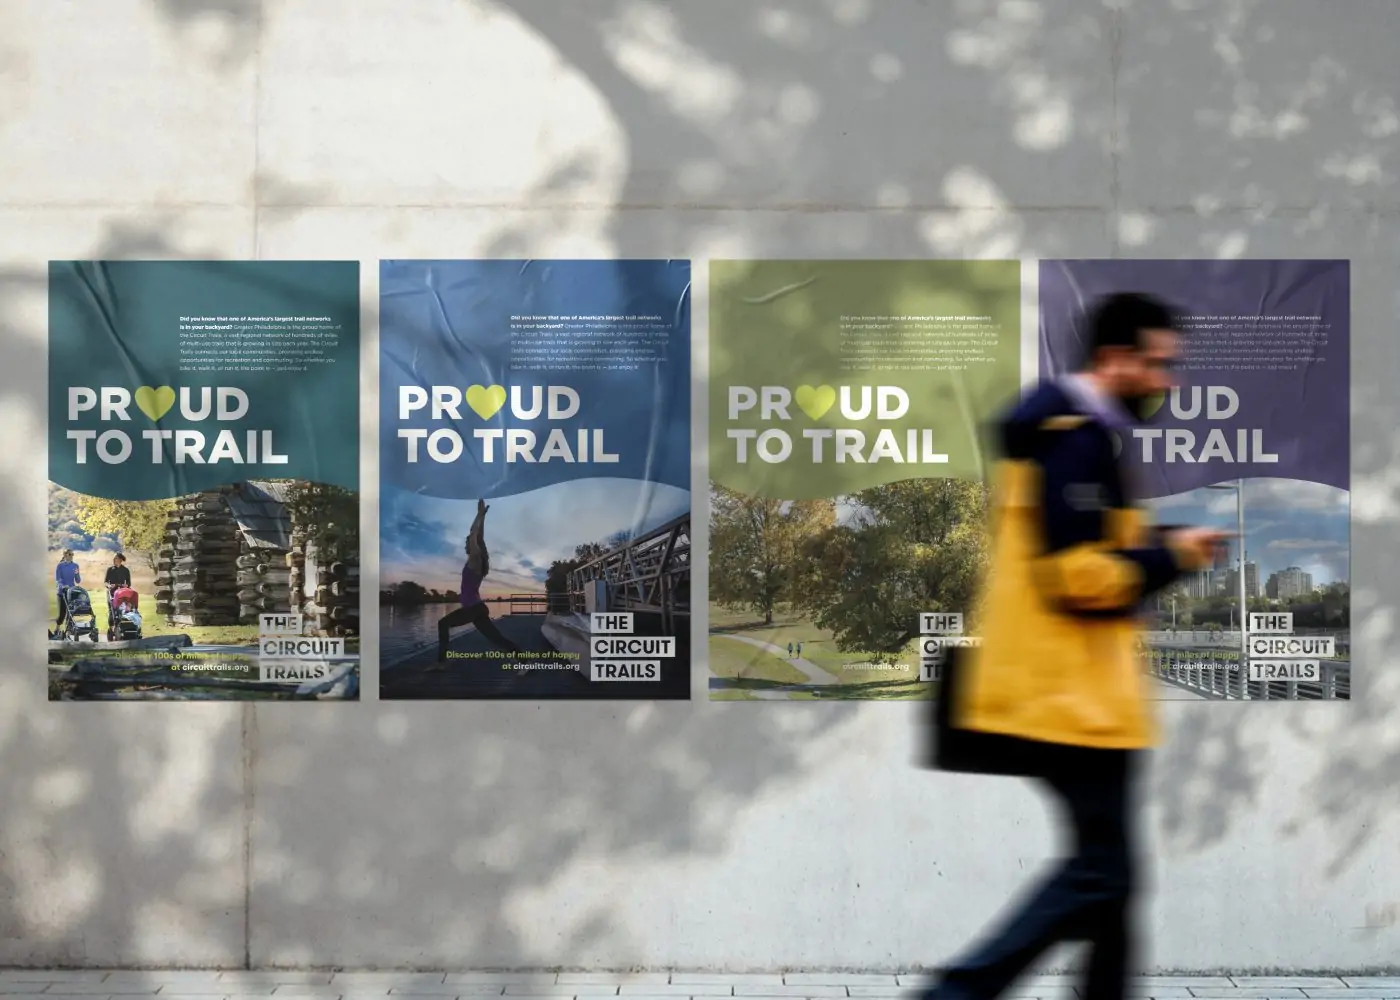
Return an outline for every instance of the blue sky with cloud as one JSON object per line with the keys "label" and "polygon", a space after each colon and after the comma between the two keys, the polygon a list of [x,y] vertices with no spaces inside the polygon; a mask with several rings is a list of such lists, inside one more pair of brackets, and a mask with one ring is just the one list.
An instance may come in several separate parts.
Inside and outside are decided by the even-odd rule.
{"label": "blue sky with cloud", "polygon": [[[1316,586],[1350,579],[1350,492],[1310,482],[1284,479],[1250,479],[1245,482],[1244,504],[1247,559],[1258,564],[1261,587],[1270,574],[1294,565],[1312,574]],[[1202,489],[1150,501],[1158,522],[1194,524],[1236,531],[1236,497],[1234,491]]]}
{"label": "blue sky with cloud", "polygon": [[[571,557],[577,545],[601,541],[624,530],[640,535],[685,513],[690,509],[690,492],[651,482],[610,479],[582,479],[490,501],[484,532],[492,563],[485,590],[496,592],[542,592],[548,568],[554,560]],[[385,487],[381,502],[381,578],[385,586],[410,579],[430,589],[457,590],[464,558],[464,540],[476,513],[476,501],[437,499]]]}

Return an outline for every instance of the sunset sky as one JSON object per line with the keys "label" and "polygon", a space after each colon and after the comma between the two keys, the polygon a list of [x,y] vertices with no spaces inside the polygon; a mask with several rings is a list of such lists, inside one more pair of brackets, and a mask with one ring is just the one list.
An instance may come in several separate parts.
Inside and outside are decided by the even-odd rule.
{"label": "sunset sky", "polygon": [[[512,496],[488,500],[485,534],[491,568],[482,592],[487,597],[518,593],[543,593],[547,570],[553,561],[572,556],[576,545],[602,541],[623,530],[640,535],[690,510],[690,491],[634,480],[582,479]],[[476,512],[476,500],[444,500],[387,489],[381,501],[381,578],[384,587],[407,579],[438,591],[458,590],[464,557],[464,541]]]}

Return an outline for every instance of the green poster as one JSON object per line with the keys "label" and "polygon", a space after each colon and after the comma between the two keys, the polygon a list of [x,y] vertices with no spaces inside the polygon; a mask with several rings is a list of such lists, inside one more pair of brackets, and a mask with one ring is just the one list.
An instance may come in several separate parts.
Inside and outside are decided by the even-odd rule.
{"label": "green poster", "polygon": [[49,692],[53,700],[357,698],[359,662],[359,278],[357,262],[57,262],[49,268],[49,559],[44,578],[49,597]]}
{"label": "green poster", "polygon": [[1011,261],[870,261],[716,261],[711,263],[709,381],[711,699],[923,698],[932,690],[920,676],[918,615],[930,612],[964,613],[984,557],[988,422],[1020,389],[1020,262]]}

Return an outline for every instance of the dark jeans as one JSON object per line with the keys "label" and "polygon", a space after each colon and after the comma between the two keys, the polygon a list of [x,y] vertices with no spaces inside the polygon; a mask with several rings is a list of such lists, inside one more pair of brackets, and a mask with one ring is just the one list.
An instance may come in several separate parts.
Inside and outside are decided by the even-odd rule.
{"label": "dark jeans", "polygon": [[499,650],[517,652],[521,649],[508,639],[493,623],[486,604],[482,602],[466,607],[460,607],[442,618],[438,623],[439,645],[439,656],[444,655],[448,645],[452,628],[471,625]]}
{"label": "dark jeans", "polygon": [[67,609],[67,596],[65,590],[59,590],[57,594],[57,599],[58,603],[57,610],[57,618],[56,629],[62,630],[65,621]]}
{"label": "dark jeans", "polygon": [[928,995],[943,1000],[994,1000],[1048,948],[1063,941],[1084,941],[1090,946],[1085,982],[1079,991],[1083,1000],[1123,1000],[1132,966],[1134,943],[1129,921],[1137,880],[1133,850],[1131,793],[1139,756],[1136,752],[1053,747],[1042,779],[1064,807],[1074,832],[1074,853],[1019,907],[1002,918],[995,933],[962,958],[945,968],[940,983]]}

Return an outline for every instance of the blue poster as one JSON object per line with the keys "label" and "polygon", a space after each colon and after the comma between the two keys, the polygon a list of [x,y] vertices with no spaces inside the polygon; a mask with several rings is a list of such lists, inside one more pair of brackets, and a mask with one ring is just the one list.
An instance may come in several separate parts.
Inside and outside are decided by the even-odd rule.
{"label": "blue poster", "polygon": [[676,260],[381,261],[380,323],[381,584],[380,597],[381,698],[389,699],[551,698],[684,699],[689,697],[690,434],[690,265]]}

